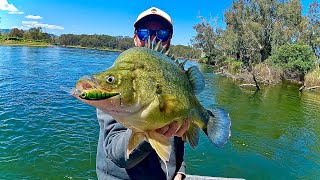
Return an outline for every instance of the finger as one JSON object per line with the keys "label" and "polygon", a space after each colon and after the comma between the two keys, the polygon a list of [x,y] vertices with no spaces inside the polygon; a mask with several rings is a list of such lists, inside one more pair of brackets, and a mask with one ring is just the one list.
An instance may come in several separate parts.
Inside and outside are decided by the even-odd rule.
{"label": "finger", "polygon": [[167,125],[163,127],[155,130],[157,132],[160,134],[162,134],[163,135],[166,131],[167,133],[168,128],[169,130],[169,125]]}
{"label": "finger", "polygon": [[183,134],[181,138],[182,138],[183,141],[186,141],[186,134]]}
{"label": "finger", "polygon": [[178,123],[176,121],[174,122],[170,124],[169,123],[169,128],[163,135],[167,137],[167,138],[171,138],[175,133],[176,132],[178,127]]}
{"label": "finger", "polygon": [[175,136],[182,137],[188,129],[190,124],[190,121],[189,120],[185,120],[183,124],[180,128],[175,134]]}

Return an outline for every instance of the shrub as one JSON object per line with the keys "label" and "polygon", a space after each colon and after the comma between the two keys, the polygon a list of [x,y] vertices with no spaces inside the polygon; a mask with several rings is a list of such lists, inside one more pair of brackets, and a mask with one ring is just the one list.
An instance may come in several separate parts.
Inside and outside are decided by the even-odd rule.
{"label": "shrub", "polygon": [[274,64],[278,65],[286,70],[294,72],[297,71],[303,75],[307,73],[312,67],[313,66],[316,59],[316,57],[313,52],[311,48],[307,45],[301,44],[292,44],[288,45],[284,45],[280,47],[271,55],[270,59]]}
{"label": "shrub", "polygon": [[241,61],[237,61],[233,58],[229,58],[225,60],[225,65],[227,66],[229,71],[232,72],[239,72],[241,69],[243,65],[243,62]]}
{"label": "shrub", "polygon": [[198,60],[199,63],[203,63],[208,64],[208,58],[207,57],[203,57]]}

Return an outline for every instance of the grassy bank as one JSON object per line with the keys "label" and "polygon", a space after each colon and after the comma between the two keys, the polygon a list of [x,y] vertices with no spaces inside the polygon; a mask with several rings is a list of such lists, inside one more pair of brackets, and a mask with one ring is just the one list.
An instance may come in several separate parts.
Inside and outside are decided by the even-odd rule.
{"label": "grassy bank", "polygon": [[[54,46],[56,45],[47,42],[39,41],[21,40],[22,41],[10,40],[0,40],[0,45],[11,46],[28,46],[41,47],[45,47]],[[72,48],[89,49],[103,50],[106,51],[122,52],[122,51],[118,49],[104,48],[89,47],[75,46],[60,46],[63,47]]]}
{"label": "grassy bank", "polygon": [[304,83],[306,87],[309,87],[320,86],[320,68],[317,68],[315,69],[307,74],[306,74],[305,78],[305,82]]}
{"label": "grassy bank", "polygon": [[32,46],[45,47],[52,46],[52,44],[46,42],[36,41],[32,41],[24,40],[20,41],[10,40],[0,40],[0,45],[6,45],[10,46],[8,45],[21,46]]}
{"label": "grassy bank", "polygon": [[254,78],[254,76],[258,84],[271,85],[279,83],[283,80],[282,75],[283,71],[281,69],[269,66],[265,64],[260,64],[255,66],[251,69],[247,68],[243,68],[235,70],[229,67],[224,66],[220,68],[220,72],[217,74],[221,74],[231,78],[235,80],[238,80],[243,82],[246,83],[254,84],[255,83]]}
{"label": "grassy bank", "polygon": [[[257,82],[260,85],[274,85],[285,81],[301,85],[301,88],[296,90],[302,91],[303,90],[309,90],[320,89],[320,68],[313,69],[307,73],[301,78],[301,73],[294,71],[289,71],[272,65],[267,63],[255,64],[252,68],[247,68],[239,67],[235,68],[235,66],[224,66],[220,68],[218,73],[233,79],[246,83],[242,85],[249,85],[245,87],[254,88]],[[256,80],[255,83],[254,79]]]}

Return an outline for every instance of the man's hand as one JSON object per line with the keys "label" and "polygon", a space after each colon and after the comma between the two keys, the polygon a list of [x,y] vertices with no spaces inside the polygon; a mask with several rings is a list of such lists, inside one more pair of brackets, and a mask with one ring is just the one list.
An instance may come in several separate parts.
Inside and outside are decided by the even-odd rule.
{"label": "man's hand", "polygon": [[190,122],[188,119],[186,119],[179,129],[178,124],[176,121],[171,123],[171,124],[165,126],[161,128],[154,130],[157,132],[163,135],[169,139],[173,136],[181,137],[184,142],[186,140],[185,133],[188,129],[190,124]]}

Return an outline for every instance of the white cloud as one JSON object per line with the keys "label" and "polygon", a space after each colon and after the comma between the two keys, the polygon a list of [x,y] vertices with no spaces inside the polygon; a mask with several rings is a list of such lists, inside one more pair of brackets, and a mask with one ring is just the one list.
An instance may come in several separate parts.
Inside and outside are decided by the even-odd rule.
{"label": "white cloud", "polygon": [[8,4],[7,0],[0,0],[0,8],[1,10],[10,11],[17,11],[19,10],[15,7],[13,6],[15,5],[9,4]]}
{"label": "white cloud", "polygon": [[41,23],[37,21],[22,21],[23,27],[22,25],[22,29],[27,29],[35,27],[40,27],[48,29],[54,29],[63,30],[64,28],[64,27],[56,25],[53,25]]}
{"label": "white cloud", "polygon": [[7,0],[0,0],[0,10],[7,11],[9,11],[9,14],[23,14],[23,12],[19,11],[13,4],[9,4]]}
{"label": "white cloud", "polygon": [[8,12],[8,14],[24,14],[24,12],[18,11],[12,11]]}
{"label": "white cloud", "polygon": [[32,19],[42,19],[42,17],[40,16],[28,15],[26,16],[25,17],[25,18]]}

